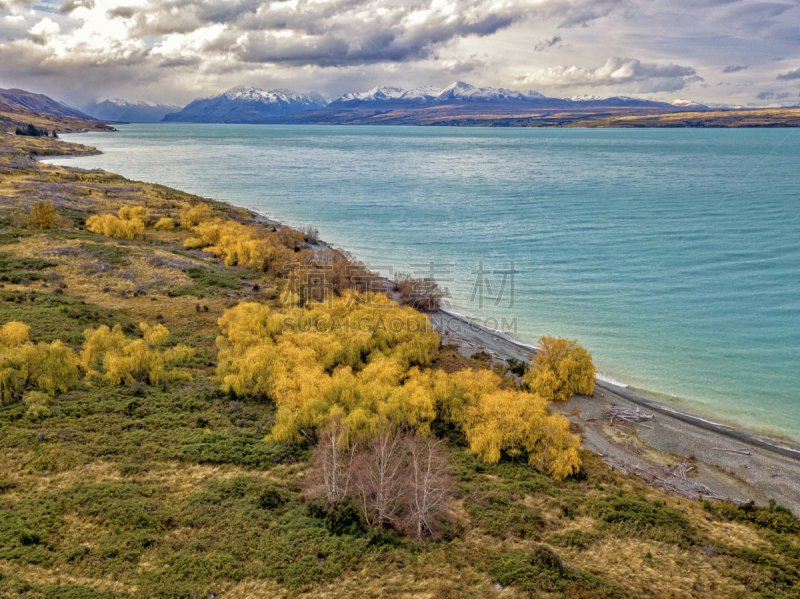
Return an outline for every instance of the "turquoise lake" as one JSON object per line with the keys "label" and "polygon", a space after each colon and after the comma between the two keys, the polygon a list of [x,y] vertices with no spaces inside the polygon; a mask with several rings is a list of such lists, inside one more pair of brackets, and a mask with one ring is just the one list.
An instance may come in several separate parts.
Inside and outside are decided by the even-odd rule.
{"label": "turquoise lake", "polygon": [[437,280],[449,290],[452,310],[480,318],[495,328],[509,328],[516,337],[532,344],[543,334],[576,338],[592,352],[600,373],[684,410],[763,433],[800,439],[800,136],[795,129],[634,129],[622,130],[144,124],[119,126],[120,132],[64,135],[65,139],[99,147],[103,155],[49,162],[85,168],[99,168],[253,208],[291,225],[316,225],[322,239],[347,250],[384,275],[392,270],[427,275],[432,262]]}

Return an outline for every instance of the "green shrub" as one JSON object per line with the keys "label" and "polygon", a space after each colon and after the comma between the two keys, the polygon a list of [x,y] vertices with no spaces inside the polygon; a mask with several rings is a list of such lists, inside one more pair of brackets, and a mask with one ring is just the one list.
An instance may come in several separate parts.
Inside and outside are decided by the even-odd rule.
{"label": "green shrub", "polygon": [[41,543],[41,536],[38,532],[26,531],[22,531],[19,535],[18,539],[21,545],[26,546],[37,545]]}
{"label": "green shrub", "polygon": [[593,509],[594,515],[604,523],[604,527],[612,529],[619,534],[645,536],[654,540],[675,543],[682,546],[694,545],[696,541],[695,535],[688,521],[681,512],[658,501],[651,503],[642,497],[632,496],[621,491],[618,495],[601,497],[594,502]]}
{"label": "green shrub", "polygon": [[287,498],[279,488],[269,483],[260,493],[258,497],[258,506],[264,509],[270,510],[275,509],[283,505],[287,502]]}
{"label": "green shrub", "polygon": [[586,532],[576,529],[557,534],[553,534],[551,537],[552,541],[557,544],[569,547],[574,547],[580,549],[585,549],[595,541],[603,537],[602,535]]}
{"label": "green shrub", "polygon": [[751,523],[759,528],[771,530],[778,533],[790,533],[795,534],[800,533],[800,519],[794,516],[790,510],[782,506],[775,505],[774,501],[770,501],[770,507],[760,507],[751,502],[741,505],[736,505],[730,502],[720,502],[712,505],[709,501],[704,503],[704,508],[711,513],[722,516],[729,520],[738,522]]}
{"label": "green shrub", "polygon": [[208,434],[194,434],[189,440],[179,451],[179,456],[183,459],[201,463],[224,464],[232,464],[263,469],[268,469],[278,464],[286,458],[288,449],[281,445],[264,442],[263,435],[258,435],[212,433]]}
{"label": "green shrub", "polygon": [[491,554],[484,563],[487,573],[504,586],[513,586],[528,593],[532,597],[546,593],[550,594],[557,593],[559,597],[580,598],[584,597],[601,598],[623,598],[629,596],[622,588],[610,584],[590,573],[568,568],[554,551],[546,546],[540,545],[530,552],[510,551]]}

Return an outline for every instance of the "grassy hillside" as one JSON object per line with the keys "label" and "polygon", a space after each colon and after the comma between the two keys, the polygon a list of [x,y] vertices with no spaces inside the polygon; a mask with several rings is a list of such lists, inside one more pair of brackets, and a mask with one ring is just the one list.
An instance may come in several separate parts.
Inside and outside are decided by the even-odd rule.
{"label": "grassy hillside", "polygon": [[[800,521],[783,509],[706,503],[673,497],[609,469],[598,456],[584,451],[581,475],[558,483],[517,458],[486,465],[469,452],[465,439],[455,430],[439,424],[433,430],[444,440],[454,484],[449,523],[438,538],[421,545],[392,530],[371,530],[350,510],[331,516],[301,493],[309,471],[309,443],[280,444],[264,441],[274,422],[276,407],[271,400],[222,392],[215,378],[217,322],[225,310],[247,300],[278,307],[280,279],[267,273],[222,265],[215,257],[183,247],[190,231],[146,229],[143,238],[116,239],[87,231],[86,218],[127,206],[148,206],[153,215],[176,218],[182,202],[207,203],[213,215],[252,224],[249,212],[156,185],[130,181],[110,173],[45,166],[29,160],[29,147],[15,146],[5,137],[0,164],[0,325],[13,319],[31,325],[31,340],[80,346],[85,328],[119,324],[128,336],[139,336],[138,323],[163,324],[171,331],[170,343],[183,342],[196,350],[187,367],[193,380],[116,386],[80,380],[69,391],[53,398],[28,392],[23,400],[0,408],[0,596],[33,598],[192,597],[576,597],[800,597]],[[489,368],[485,359],[466,359],[444,345],[430,368],[452,371]],[[48,198],[56,208],[59,228],[31,229],[27,224],[32,203]],[[75,152],[50,140],[38,140],[49,145],[36,151]]]}
{"label": "grassy hillside", "polygon": [[23,128],[30,124],[50,131],[55,130],[59,133],[90,131],[110,131],[114,129],[101,121],[91,120],[86,120],[70,117],[31,111],[24,108],[7,104],[0,97],[0,131],[9,131],[13,133],[17,127]]}

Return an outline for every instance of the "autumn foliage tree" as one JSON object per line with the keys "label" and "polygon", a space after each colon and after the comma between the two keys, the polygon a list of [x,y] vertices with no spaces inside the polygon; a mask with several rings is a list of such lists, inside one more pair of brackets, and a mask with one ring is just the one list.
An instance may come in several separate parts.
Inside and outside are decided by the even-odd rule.
{"label": "autumn foliage tree", "polygon": [[595,371],[591,354],[574,340],[546,336],[539,339],[539,346],[530,369],[523,378],[523,382],[532,391],[549,400],[556,401],[564,401],[576,394],[591,395],[594,389]]}
{"label": "autumn foliage tree", "polygon": [[143,206],[126,206],[120,208],[117,215],[111,214],[98,214],[90,216],[86,221],[87,229],[92,232],[111,237],[133,239],[139,236],[143,233],[149,218],[147,208]]}
{"label": "autumn foliage tree", "polygon": [[217,340],[219,355],[217,375],[223,389],[242,395],[259,395],[274,400],[277,407],[276,421],[270,436],[275,442],[303,441],[304,433],[322,429],[334,413],[341,414],[343,424],[353,437],[373,427],[379,417],[396,418],[423,432],[436,415],[431,394],[414,382],[422,375],[416,367],[430,364],[438,349],[439,337],[430,327],[427,317],[409,309],[401,309],[383,296],[357,294],[347,298],[334,298],[328,306],[322,305],[309,309],[294,308],[286,312],[278,312],[260,304],[243,303],[227,311],[219,321],[222,333]]}
{"label": "autumn foliage tree", "polygon": [[29,340],[30,327],[20,322],[12,321],[0,326],[0,398],[4,404],[18,402],[27,389],[37,389],[52,396],[65,392],[75,383],[79,376],[78,361],[73,351],[58,340],[48,343],[41,342],[36,345]]}
{"label": "autumn foliage tree", "polygon": [[86,372],[87,378],[99,380],[115,385],[131,383],[135,380],[151,384],[158,384],[163,381],[180,380],[191,380],[191,376],[175,366],[188,360],[194,355],[194,350],[182,344],[169,348],[163,348],[169,336],[169,330],[161,324],[151,327],[145,323],[141,323],[142,338],[134,339],[126,338],[121,327],[117,325],[112,329],[105,325],[84,331],[84,341],[80,358],[81,365]]}
{"label": "autumn foliage tree", "polygon": [[[217,376],[223,390],[242,395],[255,395],[276,402],[276,420],[268,439],[275,442],[295,442],[312,439],[336,417],[347,434],[347,447],[358,440],[366,447],[376,440],[390,443],[381,428],[386,421],[404,423],[409,433],[428,435],[435,419],[450,423],[465,434],[471,451],[487,462],[497,462],[503,457],[522,457],[532,465],[561,480],[580,469],[579,442],[563,416],[549,412],[547,399],[535,393],[505,388],[503,378],[489,370],[467,370],[452,374],[429,368],[439,348],[439,335],[431,330],[426,316],[408,308],[401,308],[382,295],[355,294],[332,300],[329,304],[280,312],[258,303],[243,303],[227,311],[219,321],[222,334],[216,339],[219,350]],[[377,490],[360,500],[370,520],[385,521]],[[380,462],[377,469],[388,468],[388,462]]]}
{"label": "autumn foliage tree", "polygon": [[30,215],[28,222],[28,227],[38,229],[52,229],[58,227],[58,221],[55,208],[50,201],[50,198],[43,201],[35,202],[31,208]]}

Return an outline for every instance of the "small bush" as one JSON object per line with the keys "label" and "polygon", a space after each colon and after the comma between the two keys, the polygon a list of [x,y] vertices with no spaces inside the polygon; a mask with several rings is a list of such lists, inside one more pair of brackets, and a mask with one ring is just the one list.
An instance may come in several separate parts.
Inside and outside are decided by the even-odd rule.
{"label": "small bush", "polygon": [[28,223],[28,228],[43,229],[52,229],[58,227],[58,221],[56,217],[56,212],[49,199],[34,203],[31,209],[30,216]]}
{"label": "small bush", "polygon": [[573,529],[560,534],[555,534],[551,537],[554,543],[569,547],[574,547],[580,549],[585,549],[595,541],[603,537],[602,535],[594,534],[582,531],[578,529]]}
{"label": "small bush", "polygon": [[287,501],[287,499],[282,491],[277,487],[270,484],[260,492],[258,499],[258,505],[263,509],[272,510],[284,505]]}
{"label": "small bush", "polygon": [[26,531],[22,531],[19,535],[18,539],[21,545],[26,546],[37,545],[41,543],[41,536],[38,532]]}
{"label": "small bush", "polygon": [[158,230],[165,230],[163,231],[173,230],[175,226],[173,219],[166,217],[162,217],[155,223],[154,228]]}

